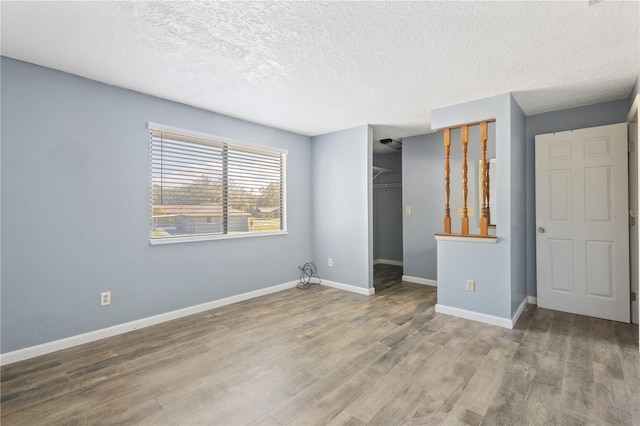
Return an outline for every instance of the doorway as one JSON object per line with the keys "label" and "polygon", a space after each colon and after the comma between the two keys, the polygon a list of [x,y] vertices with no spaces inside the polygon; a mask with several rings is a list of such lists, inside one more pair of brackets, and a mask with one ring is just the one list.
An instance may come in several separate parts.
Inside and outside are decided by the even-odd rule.
{"label": "doorway", "polygon": [[373,153],[373,248],[374,286],[376,294],[401,282],[403,269],[402,200],[402,153],[400,149],[389,153]]}

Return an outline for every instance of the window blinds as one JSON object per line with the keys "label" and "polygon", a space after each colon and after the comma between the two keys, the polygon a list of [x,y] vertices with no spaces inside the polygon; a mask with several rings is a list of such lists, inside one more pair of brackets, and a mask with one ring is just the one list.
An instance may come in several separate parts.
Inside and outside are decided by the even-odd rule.
{"label": "window blinds", "polygon": [[151,240],[160,240],[189,237],[208,237],[285,231],[284,201],[286,153],[232,143],[150,128],[151,150]]}

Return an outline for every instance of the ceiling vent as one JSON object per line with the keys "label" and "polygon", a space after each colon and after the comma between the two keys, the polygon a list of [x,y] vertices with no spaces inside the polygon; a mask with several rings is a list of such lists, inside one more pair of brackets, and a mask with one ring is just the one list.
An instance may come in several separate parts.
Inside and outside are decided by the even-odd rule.
{"label": "ceiling vent", "polygon": [[400,141],[388,138],[389,139],[383,139],[379,142],[386,146],[395,150],[401,150],[402,148],[402,142]]}

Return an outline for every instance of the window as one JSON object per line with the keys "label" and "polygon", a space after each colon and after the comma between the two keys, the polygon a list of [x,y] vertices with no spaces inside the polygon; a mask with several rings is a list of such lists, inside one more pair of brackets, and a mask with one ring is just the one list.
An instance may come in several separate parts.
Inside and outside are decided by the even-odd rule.
{"label": "window", "polygon": [[151,157],[151,175],[150,242],[154,244],[262,235],[286,233],[285,210],[285,191],[286,151],[269,147],[259,147],[227,140],[222,138],[150,123]]}

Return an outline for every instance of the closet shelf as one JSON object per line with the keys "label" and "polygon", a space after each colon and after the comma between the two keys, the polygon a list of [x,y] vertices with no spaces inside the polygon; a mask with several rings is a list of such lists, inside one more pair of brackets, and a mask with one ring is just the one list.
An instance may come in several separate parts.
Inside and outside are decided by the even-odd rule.
{"label": "closet shelf", "polygon": [[383,173],[387,173],[394,172],[394,170],[373,166],[373,179],[375,180],[379,175]]}
{"label": "closet shelf", "polygon": [[373,188],[391,188],[402,187],[402,183],[398,182],[394,183],[389,183],[373,184]]}

